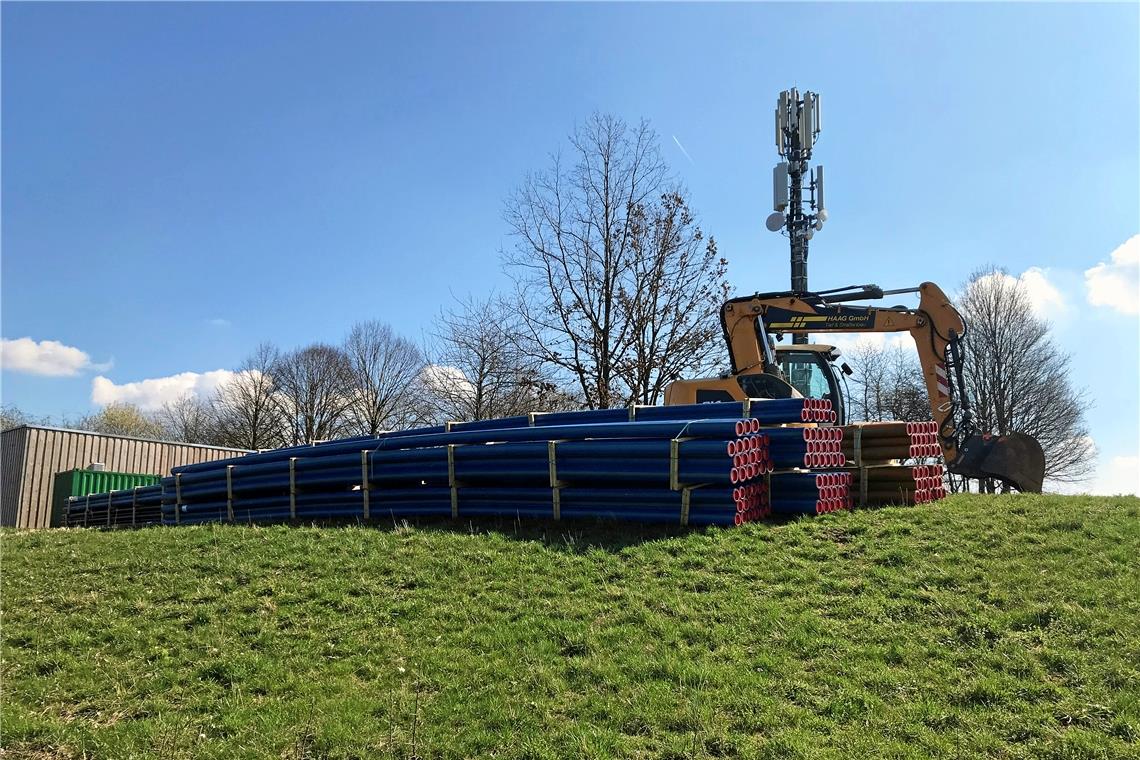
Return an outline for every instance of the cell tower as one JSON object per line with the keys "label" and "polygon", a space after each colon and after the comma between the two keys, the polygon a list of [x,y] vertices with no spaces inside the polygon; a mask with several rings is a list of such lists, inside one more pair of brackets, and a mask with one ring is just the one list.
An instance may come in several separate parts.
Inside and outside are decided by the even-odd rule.
{"label": "cell tower", "polygon": [[[809,91],[801,95],[795,87],[780,93],[775,113],[775,140],[778,153],[784,159],[775,166],[773,172],[773,213],[767,218],[766,227],[773,232],[785,230],[790,242],[791,262],[791,289],[799,294],[808,290],[807,262],[809,241],[822,227],[828,216],[824,203],[824,173],[822,165],[809,170],[813,147],[821,129],[820,95]],[[808,335],[793,335],[793,343],[807,343]],[[804,198],[806,174],[808,198]]]}

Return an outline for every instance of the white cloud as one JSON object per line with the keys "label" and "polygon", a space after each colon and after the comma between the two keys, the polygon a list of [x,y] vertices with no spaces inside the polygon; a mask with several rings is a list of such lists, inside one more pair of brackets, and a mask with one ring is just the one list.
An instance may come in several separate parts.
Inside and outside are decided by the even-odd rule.
{"label": "white cloud", "polygon": [[1115,456],[1099,467],[1090,492],[1105,495],[1130,494],[1140,496],[1140,456]]}
{"label": "white cloud", "polygon": [[429,390],[439,394],[462,396],[467,395],[474,397],[475,387],[466,377],[462,370],[453,366],[433,364],[425,367],[420,374],[420,380]]}
{"label": "white cloud", "polygon": [[208,324],[214,327],[222,328],[226,328],[230,327],[232,323],[228,320],[223,318],[212,318],[207,320]]}
{"label": "white cloud", "polygon": [[1088,302],[1095,306],[1106,306],[1124,314],[1140,314],[1140,235],[1134,235],[1114,250],[1110,256],[1110,263],[1102,262],[1085,271],[1085,280]]}
{"label": "white cloud", "polygon": [[102,365],[94,364],[88,354],[80,349],[51,340],[37,341],[27,337],[16,339],[0,339],[0,365],[5,370],[45,376],[74,376],[87,369],[99,370],[109,368],[109,364]]}
{"label": "white cloud", "polygon": [[1028,295],[1035,314],[1039,317],[1047,318],[1052,314],[1063,312],[1067,309],[1067,304],[1062,294],[1048,279],[1048,270],[1037,267],[1031,267],[1022,274],[1018,279]]}
{"label": "white cloud", "polygon": [[894,333],[824,333],[812,334],[809,339],[814,343],[833,345],[840,350],[841,356],[850,358],[856,348],[863,346],[879,349],[901,347],[905,350],[913,350],[915,346],[913,338],[906,332]]}
{"label": "white cloud", "polygon": [[1140,496],[1140,456],[1128,454],[1124,455],[1098,455],[1096,467],[1092,476],[1084,482],[1066,483],[1046,482],[1046,491],[1051,493],[1070,494],[1117,495],[1123,494]]}
{"label": "white cloud", "polygon": [[1049,270],[1038,267],[1031,267],[1017,277],[998,271],[980,278],[981,282],[997,279],[1010,286],[1017,286],[1023,289],[1029,300],[1031,308],[1037,317],[1047,319],[1054,314],[1066,312],[1068,305],[1062,293],[1049,279]]}
{"label": "white cloud", "polygon": [[186,372],[164,377],[146,379],[135,382],[117,384],[108,378],[100,376],[93,379],[91,399],[94,404],[103,406],[114,403],[128,403],[136,405],[144,410],[158,410],[165,402],[172,402],[190,394],[202,399],[208,398],[221,386],[232,380],[238,374],[228,370],[221,369],[202,373]]}

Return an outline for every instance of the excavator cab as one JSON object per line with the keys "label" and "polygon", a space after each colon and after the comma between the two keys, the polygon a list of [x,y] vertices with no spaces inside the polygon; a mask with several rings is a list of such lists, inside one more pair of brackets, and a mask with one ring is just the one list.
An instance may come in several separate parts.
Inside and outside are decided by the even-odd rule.
{"label": "excavator cab", "polygon": [[822,399],[828,400],[837,414],[839,424],[846,424],[846,400],[841,372],[835,363],[841,354],[833,345],[819,344],[794,344],[785,346],[777,345],[774,352],[777,363],[786,381],[805,398]]}

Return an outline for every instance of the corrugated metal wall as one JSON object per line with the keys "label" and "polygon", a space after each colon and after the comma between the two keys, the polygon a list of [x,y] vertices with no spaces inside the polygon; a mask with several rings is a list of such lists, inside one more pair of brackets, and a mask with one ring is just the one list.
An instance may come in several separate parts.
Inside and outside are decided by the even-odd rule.
{"label": "corrugated metal wall", "polygon": [[5,431],[0,436],[0,525],[24,528],[49,527],[55,475],[59,472],[87,466],[95,462],[103,463],[108,471],[168,475],[172,467],[227,458],[247,453],[243,450],[130,438],[64,429],[24,426]]}
{"label": "corrugated metal wall", "polygon": [[20,427],[0,433],[0,526],[14,526],[17,522],[20,488],[23,473],[25,445],[28,433],[28,427]]}

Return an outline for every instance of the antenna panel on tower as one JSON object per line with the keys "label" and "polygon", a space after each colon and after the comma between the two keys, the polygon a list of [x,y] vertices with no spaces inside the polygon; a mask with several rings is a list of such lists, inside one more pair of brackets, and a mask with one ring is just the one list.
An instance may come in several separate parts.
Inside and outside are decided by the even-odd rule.
{"label": "antenna panel on tower", "polygon": [[803,113],[801,133],[801,147],[805,149],[810,149],[814,136],[814,127],[815,123],[814,110],[814,95],[810,92],[805,94],[803,105]]}
{"label": "antenna panel on tower", "polygon": [[822,165],[815,166],[815,179],[816,191],[815,198],[817,209],[822,210],[826,209],[824,198],[824,170]]}
{"label": "antenna panel on tower", "polygon": [[773,168],[773,209],[776,211],[782,211],[787,207],[789,202],[788,187],[788,162],[780,162]]}

